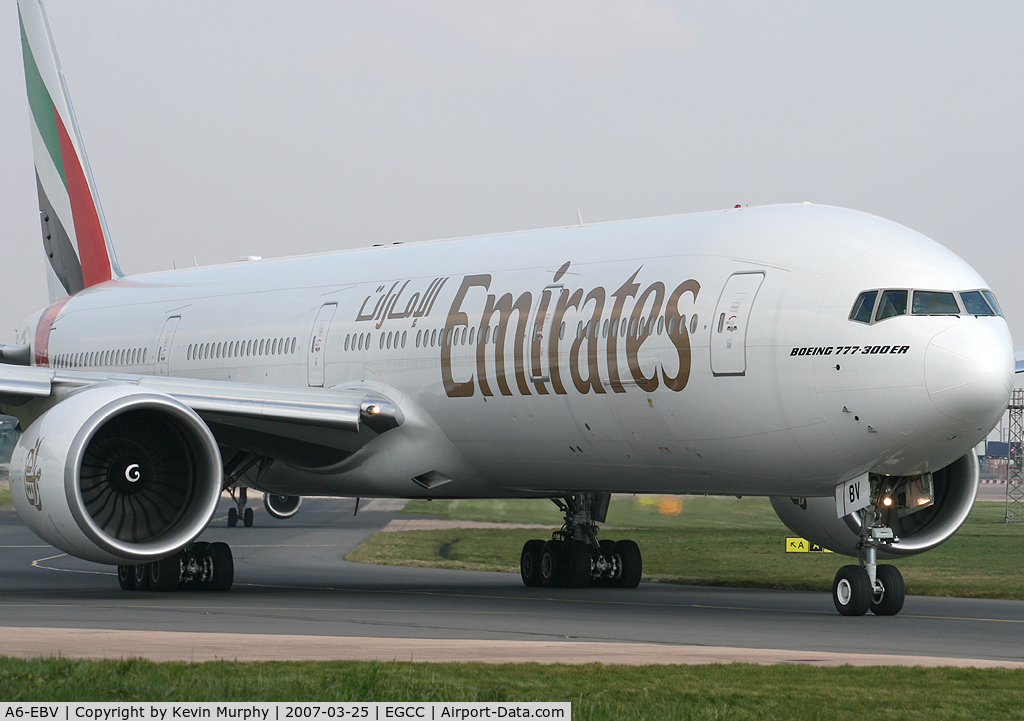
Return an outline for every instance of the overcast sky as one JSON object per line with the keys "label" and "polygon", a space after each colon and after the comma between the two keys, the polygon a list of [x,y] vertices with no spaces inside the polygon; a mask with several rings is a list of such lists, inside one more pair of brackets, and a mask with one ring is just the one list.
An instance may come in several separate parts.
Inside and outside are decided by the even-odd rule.
{"label": "overcast sky", "polygon": [[[808,201],[856,208],[901,222],[948,246],[980,271],[1001,301],[1018,344],[1024,345],[1024,299],[1020,220],[1024,182],[1024,2],[724,2],[700,3],[521,0],[514,2],[341,2],[334,0],[215,2],[168,2],[47,0],[46,9],[121,265],[129,274],[199,264],[230,262],[247,253],[264,257],[568,224],[613,220],[760,204]],[[8,0],[0,14],[0,234],[0,342],[12,342],[15,325],[47,301],[16,6]]]}

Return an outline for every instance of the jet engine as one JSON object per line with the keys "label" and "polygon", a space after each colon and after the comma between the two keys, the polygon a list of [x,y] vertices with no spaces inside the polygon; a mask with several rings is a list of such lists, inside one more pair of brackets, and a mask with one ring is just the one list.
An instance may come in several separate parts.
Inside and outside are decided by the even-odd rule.
{"label": "jet engine", "polygon": [[[884,494],[893,504],[882,508],[882,523],[892,529],[899,541],[879,549],[879,558],[892,558],[917,554],[938,546],[959,529],[972,509],[978,490],[979,468],[977,458],[972,451],[937,472],[911,477],[877,476]],[[857,512],[837,519],[834,497],[809,497],[805,498],[773,497],[771,502],[776,513],[786,526],[804,538],[834,552],[856,556],[861,524],[861,520]]]}
{"label": "jet engine", "polygon": [[267,493],[264,496],[264,505],[269,515],[277,519],[287,519],[293,517],[298,511],[301,505],[302,500],[301,496],[292,496]]}
{"label": "jet engine", "polygon": [[106,564],[137,564],[165,558],[188,544],[203,531],[216,510],[222,487],[222,464],[217,444],[209,429],[194,411],[171,396],[120,384],[101,384],[76,391],[46,411],[25,430],[15,448],[11,462],[10,489],[19,517],[42,539],[75,557]]}

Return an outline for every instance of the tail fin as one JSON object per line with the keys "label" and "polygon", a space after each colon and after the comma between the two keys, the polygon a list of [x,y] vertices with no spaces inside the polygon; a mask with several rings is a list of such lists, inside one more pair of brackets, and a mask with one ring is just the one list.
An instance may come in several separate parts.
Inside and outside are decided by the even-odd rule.
{"label": "tail fin", "polygon": [[91,172],[42,5],[40,0],[18,0],[26,83],[32,119],[34,155],[44,246],[48,259],[48,276],[51,303],[93,285],[122,275],[109,236]]}

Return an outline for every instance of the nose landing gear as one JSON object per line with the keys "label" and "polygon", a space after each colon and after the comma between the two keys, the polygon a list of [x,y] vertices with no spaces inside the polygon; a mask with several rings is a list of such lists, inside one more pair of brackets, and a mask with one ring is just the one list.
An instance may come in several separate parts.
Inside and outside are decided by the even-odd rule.
{"label": "nose landing gear", "polygon": [[576,588],[591,586],[634,588],[638,585],[642,574],[642,555],[636,543],[630,540],[614,542],[597,540],[597,522],[605,522],[610,496],[606,493],[582,493],[559,499],[551,499],[564,513],[564,526],[552,534],[552,539],[546,542],[538,539],[527,541],[521,553],[521,576],[525,586],[571,587]]}
{"label": "nose landing gear", "polygon": [[863,616],[869,609],[873,614],[889,616],[898,614],[905,603],[905,583],[901,573],[894,565],[877,565],[877,555],[879,548],[884,548],[898,541],[891,527],[885,525],[881,509],[886,498],[891,498],[890,489],[883,489],[881,483],[873,480],[871,490],[874,503],[858,511],[861,518],[860,540],[857,545],[860,564],[844,566],[837,572],[833,584],[833,602],[838,612],[845,616]]}

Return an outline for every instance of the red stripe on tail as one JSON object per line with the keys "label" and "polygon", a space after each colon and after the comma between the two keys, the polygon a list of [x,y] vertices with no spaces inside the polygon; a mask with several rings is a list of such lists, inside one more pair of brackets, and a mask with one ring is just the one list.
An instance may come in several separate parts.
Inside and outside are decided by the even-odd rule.
{"label": "red stripe on tail", "polygon": [[54,106],[54,113],[56,120],[65,174],[65,180],[71,203],[75,232],[85,288],[112,279],[112,271],[104,236],[90,188],[80,161],[66,128],[58,112]]}
{"label": "red stripe on tail", "polygon": [[36,329],[34,349],[35,366],[50,366],[48,347],[51,329],[61,309],[70,298],[68,297],[60,300],[47,308],[41,317]]}

